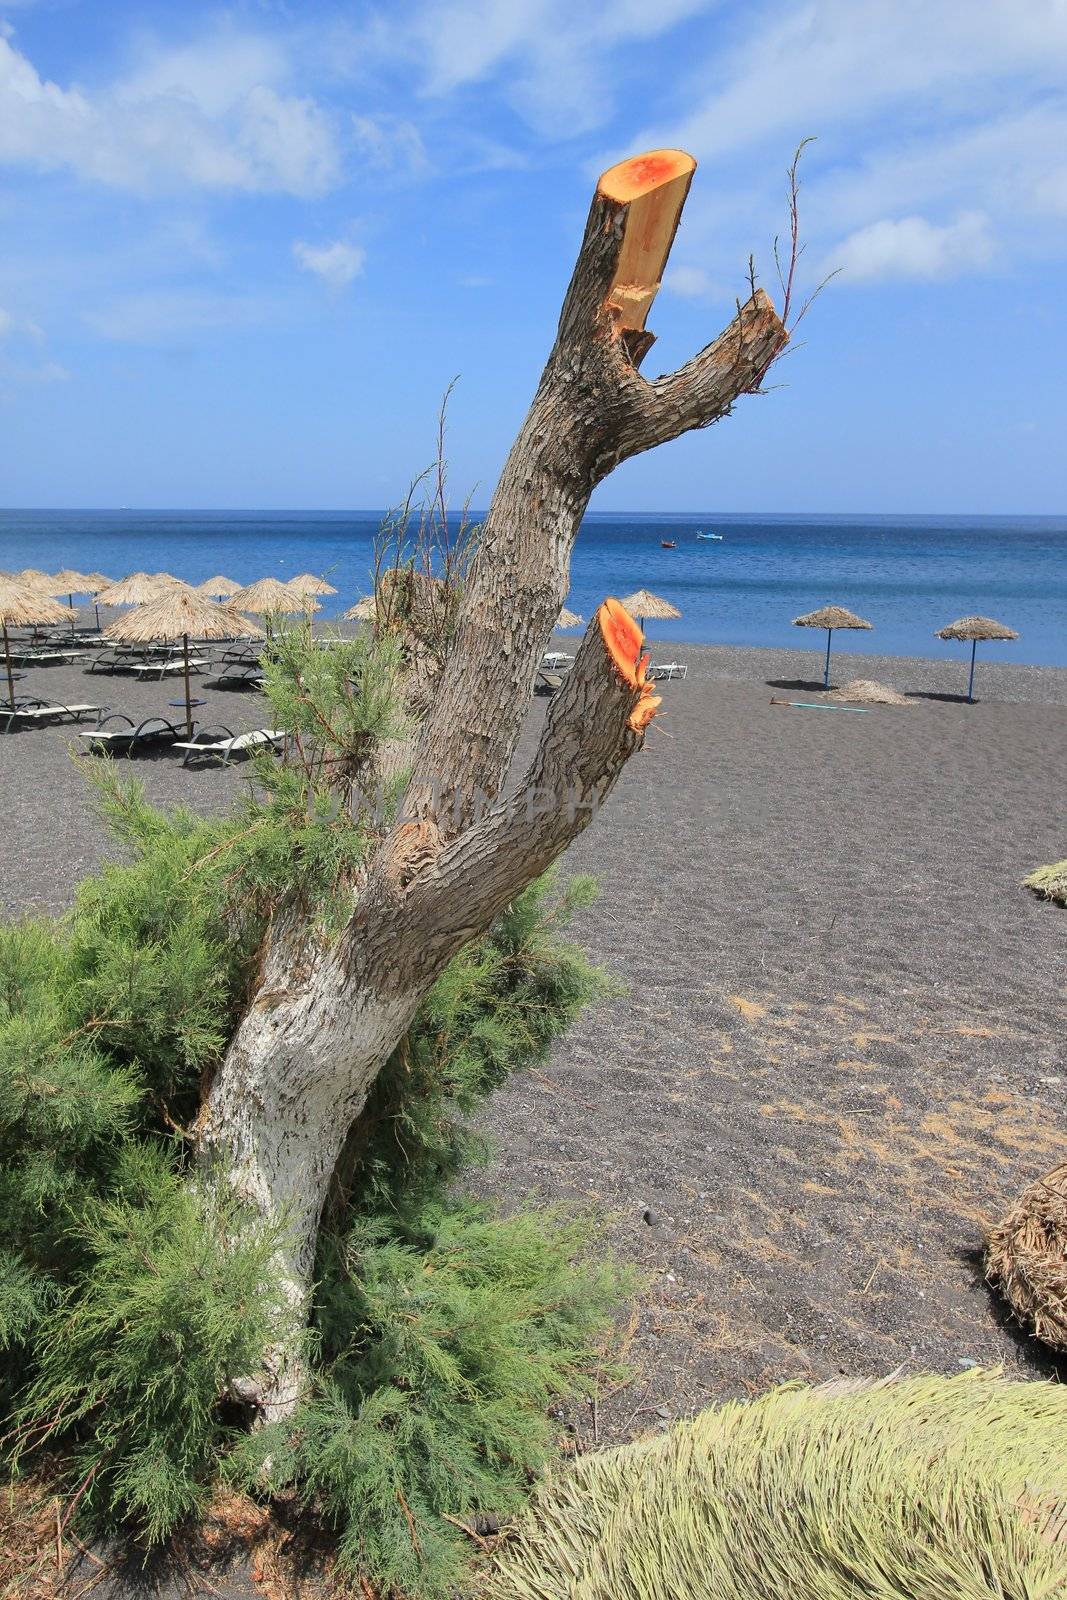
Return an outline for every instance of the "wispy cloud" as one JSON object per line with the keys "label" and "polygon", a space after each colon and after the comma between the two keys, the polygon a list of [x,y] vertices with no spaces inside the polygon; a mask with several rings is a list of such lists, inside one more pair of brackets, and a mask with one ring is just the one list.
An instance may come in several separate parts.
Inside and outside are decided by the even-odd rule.
{"label": "wispy cloud", "polygon": [[880,220],[852,233],[826,262],[827,270],[839,269],[842,280],[857,282],[892,279],[951,280],[987,264],[994,253],[987,217],[980,213],[969,213],[941,226],[919,216]]}
{"label": "wispy cloud", "polygon": [[256,37],[222,31],[179,49],[146,51],[136,69],[102,89],[92,91],[47,81],[8,38],[0,37],[0,161],[41,171],[68,169],[82,177],[122,188],[153,192],[161,188],[188,187],[313,195],[323,193],[337,181],[342,162],[333,119],[314,99],[289,92],[287,56],[278,44]]}
{"label": "wispy cloud", "polygon": [[379,50],[403,50],[419,72],[422,94],[438,100],[474,86],[491,85],[542,138],[563,139],[603,125],[615,111],[620,82],[617,71],[617,53],[668,32],[682,21],[714,8],[709,0],[660,0],[655,7],[639,0],[543,0],[419,0],[395,33],[377,37]]}
{"label": "wispy cloud", "polygon": [[785,219],[781,166],[799,140],[814,133],[819,141],[805,159],[802,222],[815,257],[843,263],[852,282],[876,282],[889,275],[940,276],[1002,269],[1025,254],[1067,255],[1067,93],[1067,4],[1057,0],[865,0],[861,8],[851,0],[766,0],[693,58],[678,90],[679,116],[636,133],[634,144],[679,143],[715,169],[718,191],[696,190],[676,256],[684,276],[689,270],[685,253],[697,250],[717,276],[737,271],[754,245],[766,261],[770,238]]}
{"label": "wispy cloud", "polygon": [[127,343],[168,346],[184,343],[192,336],[224,331],[228,332],[277,320],[280,310],[278,302],[265,295],[247,295],[186,289],[160,289],[127,295],[85,314],[85,322],[95,332],[106,339]]}
{"label": "wispy cloud", "polygon": [[293,246],[294,257],[301,268],[319,277],[331,290],[338,292],[349,286],[355,278],[363,272],[367,253],[363,247],[344,240],[338,240],[329,244],[316,246],[298,240]]}

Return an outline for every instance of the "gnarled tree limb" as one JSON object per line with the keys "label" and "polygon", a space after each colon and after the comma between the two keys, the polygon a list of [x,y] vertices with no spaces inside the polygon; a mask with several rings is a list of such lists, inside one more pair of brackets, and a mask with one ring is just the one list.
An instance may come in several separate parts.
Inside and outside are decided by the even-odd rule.
{"label": "gnarled tree limb", "polygon": [[[592,489],[618,462],[727,414],[737,397],[756,388],[788,336],[765,295],[754,292],[722,335],[680,370],[648,383],[637,370],[653,339],[646,326],[696,163],[681,151],[657,151],[611,168],[597,186],[554,344],[531,406],[503,469],[463,597],[455,641],[431,687],[432,699],[415,741],[412,781],[403,813],[369,864],[352,919],[340,940],[328,946],[286,915],[264,954],[262,978],[202,1108],[197,1130],[201,1172],[217,1172],[264,1220],[282,1231],[277,1270],[299,1320],[305,1312],[320,1214],[335,1164],[378,1073],[445,964],[582,830],[642,739],[656,703],[637,663],[641,633],[613,601],[600,608],[582,642],[573,671],[551,705],[535,758],[515,798],[502,802],[500,794],[531,697],[534,674],[568,588],[570,552]],[[264,1353],[263,1369],[239,1388],[267,1416],[284,1416],[298,1401],[304,1379],[298,1343],[290,1339]]]}

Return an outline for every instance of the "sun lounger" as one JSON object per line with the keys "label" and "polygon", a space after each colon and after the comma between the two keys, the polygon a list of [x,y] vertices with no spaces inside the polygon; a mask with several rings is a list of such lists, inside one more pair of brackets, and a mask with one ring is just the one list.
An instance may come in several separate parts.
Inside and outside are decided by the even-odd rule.
{"label": "sun lounger", "polygon": [[235,755],[249,755],[256,749],[268,745],[277,750],[285,736],[284,730],[255,730],[236,735],[223,725],[218,725],[212,728],[200,730],[191,741],[179,741],[174,748],[184,751],[183,767],[195,758],[218,760],[226,766]]}
{"label": "sun lounger", "polygon": [[131,754],[140,744],[171,743],[181,737],[184,729],[159,716],[150,717],[135,725],[130,718],[116,713],[102,719],[96,728],[91,730],[79,730],[79,736],[87,740],[91,747],[99,751],[121,750]]}
{"label": "sun lounger", "polygon": [[550,695],[556,692],[562,685],[564,678],[562,674],[548,671],[543,668],[539,668],[535,680],[534,693],[540,695]]}
{"label": "sun lounger", "polygon": [[[157,675],[160,680],[168,673],[184,673],[186,665],[183,658],[162,658],[162,659],[136,665],[130,665],[129,670],[137,676]],[[189,660],[188,667],[190,672],[199,672],[206,666],[212,665],[207,657],[196,657]]]}
{"label": "sun lounger", "polygon": [[26,667],[61,663],[68,664],[81,658],[84,652],[78,649],[50,649],[30,649],[17,653],[12,651],[11,660],[16,665]]}
{"label": "sun lounger", "polygon": [[44,725],[67,721],[79,722],[87,715],[101,713],[102,708],[94,704],[80,704],[66,705],[30,699],[17,701],[16,707],[0,707],[0,717],[4,722],[6,732],[14,725],[25,726]]}
{"label": "sun lounger", "polygon": [[670,680],[676,678],[685,679],[687,675],[687,664],[683,663],[671,662],[673,663],[651,664],[647,671],[648,679],[655,681]]}
{"label": "sun lounger", "polygon": [[258,663],[251,661],[224,666],[209,681],[209,686],[229,689],[258,688],[262,686],[265,676]]}

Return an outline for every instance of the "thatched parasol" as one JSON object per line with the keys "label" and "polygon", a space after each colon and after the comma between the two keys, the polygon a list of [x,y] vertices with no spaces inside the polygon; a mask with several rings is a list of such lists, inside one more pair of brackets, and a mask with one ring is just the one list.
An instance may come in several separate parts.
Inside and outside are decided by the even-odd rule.
{"label": "thatched parasol", "polygon": [[9,706],[14,709],[15,698],[8,626],[27,626],[40,623],[53,623],[63,621],[66,614],[65,608],[40,589],[13,578],[0,579],[0,626],[2,626],[6,672],[9,692]]}
{"label": "thatched parasol", "polygon": [[254,623],[229,606],[220,606],[187,585],[173,584],[130,614],[115,621],[104,632],[105,638],[134,643],[145,643],[182,638],[183,648],[187,735],[191,739],[193,730],[189,662],[189,638],[226,639],[237,637],[262,637],[262,632]]}
{"label": "thatched parasol", "polygon": [[233,605],[260,615],[288,615],[304,610],[306,597],[290,585],[272,577],[265,577],[238,590],[230,599]]}
{"label": "thatched parasol", "polygon": [[97,629],[100,629],[99,592],[112,584],[113,580],[98,572],[93,572],[88,575],[87,579],[89,586],[87,591],[93,598],[94,609]]}
{"label": "thatched parasol", "polygon": [[27,568],[14,575],[17,582],[33,587],[50,586],[51,577],[38,569]]}
{"label": "thatched parasol", "polygon": [[362,598],[354,605],[346,611],[343,615],[346,620],[367,621],[375,620],[377,608],[375,597],[371,595]]}
{"label": "thatched parasol", "polygon": [[73,593],[91,594],[92,579],[86,574],[70,569],[64,569],[49,579],[49,592],[55,597],[67,595],[72,635],[75,628],[75,619],[73,601]]}
{"label": "thatched parasol", "polygon": [[829,605],[794,619],[794,625],[808,627],[825,628],[827,632],[827,640],[824,670],[824,688],[829,688],[829,673],[832,633],[835,629],[871,630],[874,625],[839,606]]}
{"label": "thatched parasol", "polygon": [[643,634],[646,619],[659,620],[671,620],[680,618],[682,613],[670,603],[647,590],[641,589],[626,597],[620,603],[638,622]]}
{"label": "thatched parasol", "polygon": [[310,594],[301,594],[290,584],[284,583],[273,577],[265,577],[235,592],[231,599],[232,605],[265,617],[267,637],[271,636],[273,618],[277,615],[289,615],[301,612],[314,612],[321,608]]}
{"label": "thatched parasol", "polygon": [[337,589],[322,578],[309,573],[303,573],[288,581],[289,586],[302,595],[321,596],[334,595],[338,593]]}
{"label": "thatched parasol", "polygon": [[160,577],[142,572],[135,572],[112,584],[107,585],[95,594],[96,602],[107,606],[131,606],[142,605],[156,599],[169,586],[160,582]]}
{"label": "thatched parasol", "polygon": [[1027,1187],[1003,1219],[989,1231],[986,1240],[986,1276],[1007,1298],[1018,1320],[1037,1338],[1060,1352],[1067,1351],[1067,1163],[1062,1164]]}
{"label": "thatched parasol", "polygon": [[1019,639],[1018,632],[992,619],[979,616],[969,616],[960,619],[935,632],[935,636],[947,640],[969,641],[972,645],[967,696],[968,703],[973,703],[973,692],[976,646],[978,641],[993,640],[1007,641]]}
{"label": "thatched parasol", "polygon": [[222,575],[217,575],[195,586],[198,592],[216,600],[231,600],[241,587],[238,583]]}
{"label": "thatched parasol", "polygon": [[848,704],[860,704],[902,706],[908,706],[915,703],[893,687],[871,680],[856,678],[830,693],[828,697],[831,701]]}
{"label": "thatched parasol", "polygon": [[556,630],[566,630],[581,625],[584,619],[579,615],[563,607],[560,612],[556,625]]}

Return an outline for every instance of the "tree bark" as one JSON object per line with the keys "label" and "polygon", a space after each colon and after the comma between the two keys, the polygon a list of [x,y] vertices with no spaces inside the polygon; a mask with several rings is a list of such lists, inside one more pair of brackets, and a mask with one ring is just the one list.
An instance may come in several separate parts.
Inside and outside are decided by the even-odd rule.
{"label": "tree bark", "polygon": [[[567,592],[570,551],[592,490],[620,461],[725,416],[739,395],[754,392],[788,337],[766,294],[754,292],[722,335],[680,370],[648,383],[637,370],[653,339],[643,326],[662,275],[695,164],[681,152],[663,150],[620,164],[598,183],[554,344],[532,404],[504,466],[466,587],[455,642],[415,741],[412,779],[401,817],[368,865],[351,922],[329,947],[288,911],[271,932],[258,987],[207,1095],[196,1130],[199,1171],[226,1182],[285,1240],[278,1253],[278,1273],[298,1328],[304,1323],[320,1215],[336,1162],[373,1082],[438,974],[588,823],[642,738],[655,704],[634,665],[641,633],[633,624],[634,655],[624,660],[613,646],[611,602],[590,622],[571,673],[551,703],[536,756],[514,797],[500,794],[530,700],[535,672]],[[238,1389],[267,1418],[286,1416],[298,1401],[304,1380],[297,1337],[288,1334]]]}

